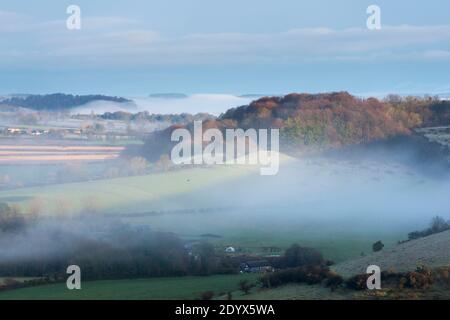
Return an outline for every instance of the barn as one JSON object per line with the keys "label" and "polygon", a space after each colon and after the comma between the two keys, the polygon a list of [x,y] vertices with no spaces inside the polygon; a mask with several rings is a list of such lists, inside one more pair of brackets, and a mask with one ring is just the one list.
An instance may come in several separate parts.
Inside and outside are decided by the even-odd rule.
{"label": "barn", "polygon": [[240,264],[240,268],[241,272],[252,273],[253,273],[273,272],[275,270],[274,269],[267,260],[258,260],[256,261],[250,261],[244,262]]}

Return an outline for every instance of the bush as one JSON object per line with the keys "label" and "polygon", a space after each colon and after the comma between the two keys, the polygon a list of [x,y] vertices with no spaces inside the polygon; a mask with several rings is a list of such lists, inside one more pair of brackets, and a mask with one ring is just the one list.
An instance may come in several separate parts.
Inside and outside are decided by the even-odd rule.
{"label": "bush", "polygon": [[320,252],[315,249],[306,247],[302,247],[297,244],[293,244],[292,246],[287,249],[284,255],[280,260],[280,264],[279,267],[284,268],[293,268],[301,266],[312,265],[321,265],[326,263],[323,257]]}
{"label": "bush", "polygon": [[450,284],[450,266],[445,266],[447,267],[441,267],[436,269],[435,272],[437,280],[438,280],[446,284]]}
{"label": "bush", "polygon": [[439,216],[434,216],[432,220],[430,226],[431,231],[433,234],[436,233],[442,232],[448,230],[450,227],[446,221],[441,217]]}
{"label": "bush", "polygon": [[380,241],[378,241],[374,243],[372,247],[373,252],[377,252],[382,250],[384,246],[384,244]]}
{"label": "bush", "polygon": [[329,271],[328,267],[321,265],[315,266],[305,266],[296,268],[292,268],[278,271],[273,273],[269,273],[264,275],[260,279],[262,286],[266,288],[275,287],[289,283],[297,283],[316,284],[321,282],[326,279],[333,275]]}
{"label": "bush", "polygon": [[[434,278],[432,270],[430,268],[423,266],[416,268],[416,271],[409,272],[403,273],[399,273],[392,271],[385,271],[381,273],[381,279],[385,284],[390,283],[396,285],[400,289],[406,288],[419,289],[426,289],[433,284]],[[355,290],[363,290],[367,289],[367,278],[370,276],[367,274],[360,274],[352,277],[346,280],[345,284],[347,288]]]}
{"label": "bush", "polygon": [[215,295],[213,291],[206,291],[202,293],[201,292],[200,299],[201,300],[211,300],[214,296]]}
{"label": "bush", "polygon": [[445,221],[443,217],[438,216],[434,216],[436,217],[433,217],[431,223],[430,222],[430,227],[421,231],[414,231],[409,233],[408,236],[408,240],[412,240],[428,236],[437,233],[442,232],[448,230],[450,230],[450,223],[449,221]]}
{"label": "bush", "polygon": [[7,287],[12,289],[13,288],[18,288],[24,285],[20,282],[16,280],[11,278],[8,278],[3,280],[3,285]]}
{"label": "bush", "polygon": [[345,282],[345,286],[350,289],[357,290],[363,290],[367,289],[367,280],[369,276],[368,274],[360,274],[353,276],[346,280]]}
{"label": "bush", "polygon": [[329,271],[326,277],[325,284],[325,286],[330,288],[333,291],[343,284],[344,282],[344,281],[343,277],[339,275],[335,272],[333,271]]}
{"label": "bush", "polygon": [[241,280],[239,283],[239,287],[241,291],[245,294],[248,294],[251,289],[256,285],[252,284],[251,284],[247,281],[249,280]]}
{"label": "bush", "polygon": [[411,288],[418,289],[426,289],[433,284],[433,275],[431,269],[427,267],[423,266],[419,267],[418,267],[416,271],[410,272],[409,271],[406,275],[407,282],[406,280],[406,286]]}

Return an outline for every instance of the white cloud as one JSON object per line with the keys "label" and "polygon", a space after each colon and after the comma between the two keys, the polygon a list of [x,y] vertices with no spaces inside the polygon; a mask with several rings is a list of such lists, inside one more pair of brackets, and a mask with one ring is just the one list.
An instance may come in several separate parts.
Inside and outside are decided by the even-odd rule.
{"label": "white cloud", "polygon": [[424,52],[424,57],[435,60],[450,60],[450,50],[430,50]]}
{"label": "white cloud", "polygon": [[163,35],[154,30],[146,28],[144,22],[120,17],[89,17],[83,18],[81,31],[70,31],[65,28],[65,21],[35,22],[28,17],[9,12],[0,12],[0,38],[5,40],[0,42],[0,64],[57,66],[68,65],[80,67],[138,67],[158,65],[192,65],[242,63],[294,63],[308,61],[327,61],[331,60],[346,61],[415,59],[428,60],[450,60],[450,26],[384,26],[380,31],[372,31],[361,28],[353,28],[338,30],[323,27],[295,29],[277,33],[207,33],[176,36]]}

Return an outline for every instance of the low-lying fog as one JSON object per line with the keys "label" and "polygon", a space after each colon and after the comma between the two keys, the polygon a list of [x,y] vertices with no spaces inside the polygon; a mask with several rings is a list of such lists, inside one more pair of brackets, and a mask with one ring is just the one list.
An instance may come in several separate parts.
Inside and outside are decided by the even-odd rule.
{"label": "low-lying fog", "polygon": [[96,114],[101,114],[105,112],[109,112],[124,111],[134,113],[145,111],[156,114],[172,114],[189,113],[193,114],[200,113],[209,113],[215,115],[219,115],[231,107],[229,106],[239,106],[249,104],[255,97],[243,97],[226,94],[194,94],[184,97],[131,97],[134,103],[117,103],[102,101],[96,101],[76,108],[72,110],[72,114],[90,114],[93,112]]}
{"label": "low-lying fog", "polygon": [[[324,240],[334,232],[382,234],[386,232],[401,232],[400,237],[406,238],[408,232],[427,227],[432,217],[438,215],[450,220],[450,177],[449,166],[443,164],[432,156],[425,154],[414,145],[405,145],[394,149],[376,150],[376,154],[365,153],[349,157],[323,156],[307,157],[297,160],[290,160],[283,162],[276,176],[261,176],[257,173],[221,185],[211,186],[184,196],[167,200],[167,205],[174,209],[197,206],[202,207],[231,206],[237,209],[226,215],[222,213],[211,215],[203,214],[201,219],[191,219],[192,223],[198,223],[197,229],[219,230],[228,228],[236,231],[240,229],[267,231],[275,238],[282,235],[286,231],[295,232],[296,228],[301,232],[321,233]],[[158,219],[162,227],[182,232],[187,226],[179,221],[183,217],[177,216],[176,220],[168,217]],[[191,222],[187,219],[186,224]]]}
{"label": "low-lying fog", "polygon": [[[126,210],[120,217],[124,223],[141,226],[145,225],[154,230],[175,232],[182,237],[191,237],[203,234],[216,234],[223,238],[223,242],[239,246],[239,238],[251,243],[265,244],[278,243],[287,237],[289,242],[305,240],[309,245],[314,245],[313,239],[324,243],[331,252],[337,235],[354,234],[369,241],[384,240],[387,233],[391,242],[407,239],[407,232],[426,228],[432,217],[438,215],[450,219],[450,177],[447,166],[432,174],[423,169],[423,163],[397,162],[398,154],[392,157],[387,153],[382,159],[360,158],[347,159],[319,156],[284,160],[276,176],[259,176],[259,170],[243,170],[237,167],[232,170],[242,170],[242,175],[230,181],[204,186],[183,194],[176,194],[155,200],[163,214],[145,214],[146,210],[151,212],[156,205],[150,201],[142,206],[143,215],[126,218]],[[35,230],[30,230],[25,234],[27,238],[13,242],[5,248],[5,238],[1,241],[0,256],[9,256],[16,251],[35,253],[34,245],[39,243],[39,252],[57,251],[65,234],[70,234],[70,241],[96,238],[99,233],[79,223],[67,226],[67,221],[61,219],[61,228],[58,234],[58,219],[39,223]],[[222,166],[202,169],[211,171],[211,175],[223,175]],[[180,212],[186,209],[197,209],[195,213]],[[167,184],[188,183],[185,181],[171,181]],[[53,232],[43,232],[48,226]],[[230,208],[223,210],[213,210],[216,208]],[[194,175],[188,179],[195,182]],[[129,213],[135,213],[135,207]],[[103,217],[106,221],[111,218]]]}

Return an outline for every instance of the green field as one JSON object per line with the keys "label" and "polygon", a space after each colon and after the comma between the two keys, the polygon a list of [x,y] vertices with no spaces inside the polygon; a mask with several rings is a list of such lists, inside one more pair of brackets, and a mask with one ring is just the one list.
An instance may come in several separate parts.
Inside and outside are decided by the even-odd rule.
{"label": "green field", "polygon": [[318,300],[322,299],[333,300],[337,300],[348,299],[352,297],[352,292],[348,292],[344,290],[340,290],[332,291],[322,285],[292,284],[288,284],[276,288],[253,290],[247,295],[236,296],[235,298],[242,300],[314,300]]}
{"label": "green field", "polygon": [[[154,210],[167,210],[181,208],[197,208],[199,205],[178,204],[174,205],[170,198],[188,193],[192,193],[201,188],[205,188],[255,172],[251,169],[238,166],[221,166],[213,169],[203,168],[197,168],[150,174],[143,176],[138,176],[101,180],[51,185],[42,187],[35,187],[10,190],[0,192],[0,201],[20,206],[26,213],[30,200],[39,199],[43,204],[42,213],[47,214],[75,213],[83,210],[87,199],[95,199],[95,206],[98,211],[113,213],[136,212]],[[61,207],[60,202],[64,202],[64,211]]]}
{"label": "green field", "polygon": [[82,290],[67,290],[65,283],[46,285],[19,289],[8,291],[0,292],[0,300],[4,300],[8,299],[15,300],[25,299],[23,300],[42,299],[48,300],[55,299],[66,299],[70,300],[81,299],[94,300],[92,299],[103,300],[101,299],[120,300],[124,299],[133,300],[183,299],[197,299],[203,291],[213,291],[217,295],[238,290],[238,284],[243,279],[247,279],[251,281],[256,281],[258,275],[252,274],[240,274],[236,275],[219,275],[203,277],[179,277],[126,280],[98,281],[90,281],[82,282]]}
{"label": "green field", "polygon": [[23,282],[23,281],[35,279],[36,278],[30,277],[18,277],[10,278],[4,277],[0,277],[0,285],[7,279],[11,279],[16,281]]}

